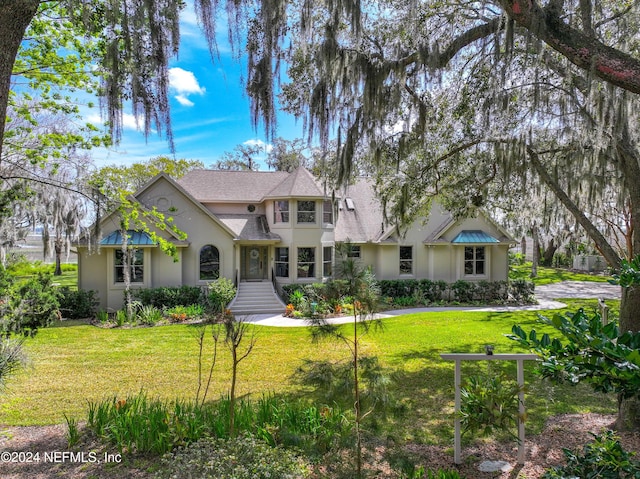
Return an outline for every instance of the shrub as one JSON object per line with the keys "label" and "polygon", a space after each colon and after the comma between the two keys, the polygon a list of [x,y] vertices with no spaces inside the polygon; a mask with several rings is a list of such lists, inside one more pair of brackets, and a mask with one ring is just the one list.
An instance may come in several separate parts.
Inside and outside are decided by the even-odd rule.
{"label": "shrub", "polygon": [[623,449],[618,439],[612,431],[607,431],[600,435],[594,435],[594,440],[583,447],[583,452],[581,456],[567,449],[563,449],[567,462],[566,466],[555,467],[545,472],[541,479],[561,479],[573,477],[580,478],[619,479],[634,479],[640,477],[640,462],[632,460],[631,455]]}
{"label": "shrub", "polygon": [[220,278],[208,284],[207,300],[209,305],[213,312],[219,313],[224,311],[225,307],[233,300],[236,294],[236,288],[232,281],[227,278]]}
{"label": "shrub", "polygon": [[308,468],[289,451],[272,447],[250,435],[244,434],[236,438],[228,440],[205,438],[162,458],[160,466],[160,471],[154,476],[158,479],[167,479],[175,477],[196,477],[200,479],[265,479],[269,478],[290,479],[297,479],[309,476]]}
{"label": "shrub", "polygon": [[67,286],[59,288],[60,298],[60,311],[63,317],[70,319],[76,319],[92,317],[95,312],[95,307],[98,302],[96,296],[96,291],[90,290],[84,290],[80,289],[76,291],[71,289]]}
{"label": "shrub", "polygon": [[132,297],[143,305],[150,305],[159,308],[171,308],[177,306],[185,306],[200,303],[202,299],[202,290],[196,286],[189,286],[185,285],[178,287],[170,287],[148,288],[135,289],[131,291]]}
{"label": "shrub", "polygon": [[107,311],[103,310],[100,310],[96,312],[96,320],[102,324],[109,322],[109,315]]}
{"label": "shrub", "polygon": [[162,311],[154,306],[146,305],[139,308],[136,315],[136,320],[142,324],[149,325],[154,325],[163,319],[163,315]]}
{"label": "shrub", "polygon": [[474,297],[474,289],[475,291],[474,283],[462,280],[459,280],[452,284],[451,288],[454,296],[454,300],[463,303],[469,303],[473,301]]}
{"label": "shrub", "polygon": [[[346,409],[353,406],[353,395],[354,385],[353,362],[306,361],[304,365],[299,367],[296,372],[295,377],[300,383],[306,386],[313,386],[324,402],[337,404]],[[394,410],[397,404],[390,391],[391,381],[375,356],[365,356],[359,358],[360,400],[364,409],[375,409],[377,413],[383,416],[387,413]]]}
{"label": "shrub", "polygon": [[510,282],[509,287],[509,294],[516,302],[521,303],[531,303],[535,301],[534,294],[535,286],[533,282],[522,279],[517,279]]}
{"label": "shrub", "polygon": [[469,377],[461,391],[461,405],[460,414],[463,433],[480,431],[483,435],[488,435],[495,431],[507,432],[513,435],[511,428],[517,426],[517,420],[519,413],[519,396],[520,388],[518,384],[502,375],[490,374],[482,374]]}
{"label": "shrub", "polygon": [[17,339],[9,338],[4,338],[0,336],[0,391],[4,388],[7,379],[14,374],[21,368],[25,366],[28,361],[24,352],[23,345],[24,338]]}
{"label": "shrub", "polygon": [[5,334],[15,333],[33,336],[39,327],[46,327],[59,318],[59,291],[52,286],[51,275],[38,273],[40,274],[14,286],[10,292],[11,297],[7,301],[7,305],[4,309],[1,328]]}

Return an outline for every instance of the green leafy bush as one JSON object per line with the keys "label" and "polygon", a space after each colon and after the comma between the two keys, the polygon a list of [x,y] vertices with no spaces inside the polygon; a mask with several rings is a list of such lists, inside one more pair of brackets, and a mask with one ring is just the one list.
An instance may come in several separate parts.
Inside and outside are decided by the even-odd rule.
{"label": "green leafy bush", "polygon": [[176,477],[192,477],[200,479],[297,479],[307,477],[309,473],[308,469],[304,463],[290,452],[284,449],[274,448],[248,434],[244,434],[236,438],[228,440],[209,438],[204,438],[196,442],[163,457],[160,466],[160,471],[154,476],[158,479],[168,479]]}
{"label": "green leafy bush", "polygon": [[207,300],[209,305],[213,312],[223,312],[226,307],[234,298],[236,294],[236,288],[232,281],[226,278],[220,278],[208,284]]}
{"label": "green leafy bush", "polygon": [[567,478],[598,479],[635,479],[640,478],[640,462],[633,460],[631,454],[624,450],[615,434],[611,430],[599,435],[594,435],[594,440],[584,446],[582,456],[567,449],[563,449],[567,461],[566,465],[552,468],[544,473],[541,479],[563,479]]}
{"label": "green leafy bush", "polygon": [[147,325],[154,325],[163,319],[163,312],[159,309],[154,306],[149,305],[145,305],[140,307],[136,313],[136,321],[142,324]]}
{"label": "green leafy bush", "polygon": [[96,296],[96,291],[90,290],[73,290],[67,286],[59,288],[60,298],[60,312],[64,318],[73,319],[88,318],[94,315],[96,306],[98,303]]}
{"label": "green leafy bush", "polygon": [[202,291],[200,287],[183,285],[179,287],[144,288],[132,290],[132,297],[143,305],[150,305],[159,308],[171,308],[177,306],[186,306],[202,302]]}
{"label": "green leafy bush", "polygon": [[59,317],[60,312],[59,291],[52,285],[51,274],[39,274],[25,281],[12,286],[4,293],[10,295],[3,300],[2,317],[0,321],[0,330],[5,334],[22,334],[26,336],[33,336],[39,328],[48,326]]}
{"label": "green leafy bush", "polygon": [[640,332],[626,332],[622,335],[615,321],[603,326],[600,315],[596,313],[590,317],[581,309],[574,313],[556,314],[551,318],[539,316],[539,322],[554,328],[562,334],[562,339],[552,338],[546,333],[539,337],[535,329],[527,333],[518,325],[513,326],[511,335],[506,336],[538,354],[544,359],[538,368],[543,377],[550,378],[559,382],[569,382],[574,384],[583,381],[591,385],[595,391],[607,393],[613,392],[621,394],[625,399],[640,395]]}
{"label": "green leafy bush", "polygon": [[462,280],[458,280],[452,284],[451,289],[453,293],[454,300],[463,303],[469,303],[473,302],[475,294],[475,284],[471,282]]}
{"label": "green leafy bush", "polygon": [[463,433],[470,432],[474,433],[478,431],[487,436],[495,431],[502,431],[513,435],[512,428],[516,427],[519,414],[519,396],[520,388],[516,382],[508,379],[505,375],[488,373],[468,377],[466,383],[461,389],[461,405],[460,414]]}
{"label": "green leafy bush", "polygon": [[522,279],[515,279],[510,282],[509,289],[509,293],[514,300],[515,301],[521,303],[532,303],[535,299],[534,295],[535,287],[533,282]]}

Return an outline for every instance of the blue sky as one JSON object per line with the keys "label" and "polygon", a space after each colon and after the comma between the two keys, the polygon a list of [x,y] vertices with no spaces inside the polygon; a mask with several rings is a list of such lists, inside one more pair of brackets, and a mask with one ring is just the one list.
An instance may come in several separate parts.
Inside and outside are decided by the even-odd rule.
{"label": "blue sky", "polygon": [[[176,157],[202,161],[207,167],[221,158],[223,153],[232,151],[238,144],[257,143],[268,148],[262,126],[256,132],[251,125],[249,103],[240,80],[246,74],[246,64],[234,60],[226,37],[227,27],[220,22],[218,35],[219,59],[212,63],[207,45],[200,30],[192,7],[188,5],[181,17],[181,43],[179,57],[171,62],[170,78],[171,82],[171,113]],[[154,132],[147,139],[136,127],[135,121],[130,112],[125,111],[122,139],[119,145],[109,150],[97,149],[91,153],[96,167],[114,164],[129,164],[146,160],[161,155],[171,156],[166,139]],[[302,136],[302,122],[285,113],[279,113],[277,136],[292,140]],[[88,114],[87,120],[100,124],[98,111]]]}

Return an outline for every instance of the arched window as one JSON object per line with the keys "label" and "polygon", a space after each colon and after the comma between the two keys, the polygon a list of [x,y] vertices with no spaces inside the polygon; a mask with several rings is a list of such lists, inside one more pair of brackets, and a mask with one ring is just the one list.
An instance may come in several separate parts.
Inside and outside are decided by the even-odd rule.
{"label": "arched window", "polygon": [[205,245],[200,251],[200,280],[214,280],[219,278],[220,274],[220,260],[219,251],[214,245]]}

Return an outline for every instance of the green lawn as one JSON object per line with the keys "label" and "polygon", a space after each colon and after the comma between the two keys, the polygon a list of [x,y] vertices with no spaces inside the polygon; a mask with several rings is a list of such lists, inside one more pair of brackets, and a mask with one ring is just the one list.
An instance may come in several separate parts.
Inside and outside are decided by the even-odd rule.
{"label": "green lawn", "polygon": [[[41,330],[36,337],[27,341],[26,346],[32,365],[9,382],[7,390],[3,392],[0,408],[0,424],[11,425],[51,424],[63,422],[63,414],[85,419],[87,402],[115,396],[120,397],[143,390],[150,395],[169,399],[194,397],[196,391],[197,345],[193,335],[193,327],[182,325],[132,329],[103,329],[74,322],[64,322],[53,327]],[[516,344],[503,336],[515,322],[529,328],[535,324],[536,314],[528,312],[493,313],[465,312],[441,312],[415,314],[384,320],[384,331],[372,333],[364,339],[364,354],[377,355],[395,380],[395,395],[406,407],[406,414],[394,421],[387,431],[399,440],[413,439],[422,442],[449,441],[452,436],[453,363],[440,360],[439,354],[445,352],[481,352],[487,343],[496,345],[496,353],[518,351]],[[279,394],[305,395],[309,393],[291,380],[291,376],[304,359],[344,359],[348,353],[341,343],[330,342],[312,343],[308,328],[284,328],[254,327],[257,340],[253,353],[240,365],[239,394],[272,392]],[[528,430],[539,431],[545,419],[552,414],[582,411],[615,412],[615,398],[596,394],[583,387],[558,386],[539,381],[532,373],[531,363],[527,368],[529,419]],[[229,351],[220,349],[213,384],[213,399],[225,393],[229,386]],[[487,366],[476,363],[464,365],[464,374]],[[595,308],[596,301],[573,302],[572,309],[582,305]],[[515,375],[515,365],[505,364],[505,368]]]}
{"label": "green lawn", "polygon": [[525,279],[533,281],[537,285],[542,285],[566,281],[582,281],[607,282],[611,277],[607,275],[599,274],[581,273],[563,269],[539,266],[537,278],[530,278],[532,264],[529,262],[522,265],[510,265],[509,279]]}

